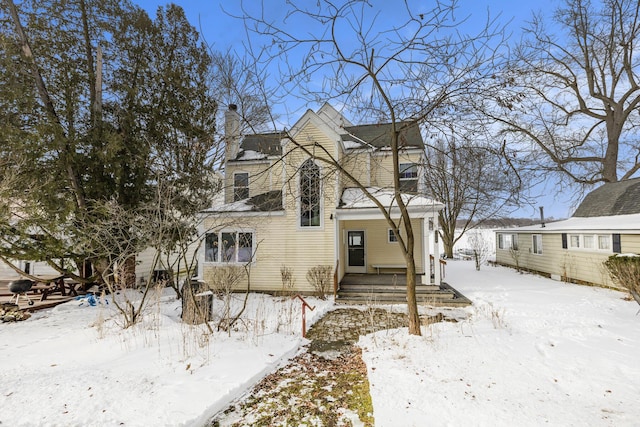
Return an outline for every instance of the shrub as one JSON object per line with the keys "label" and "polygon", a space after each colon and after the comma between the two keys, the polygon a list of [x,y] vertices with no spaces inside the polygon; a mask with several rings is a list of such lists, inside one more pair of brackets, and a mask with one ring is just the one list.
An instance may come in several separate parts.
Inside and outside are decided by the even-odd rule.
{"label": "shrub", "polygon": [[330,288],[331,283],[333,278],[332,271],[332,267],[329,265],[319,265],[312,267],[308,270],[306,275],[307,281],[311,284],[318,294],[321,299],[325,300]]}
{"label": "shrub", "polygon": [[288,292],[292,292],[295,284],[294,272],[293,268],[282,265],[280,269],[282,285],[282,291],[283,295]]}
{"label": "shrub", "polygon": [[640,255],[634,254],[617,254],[609,257],[604,263],[614,282],[627,289],[635,299],[638,304],[640,304]]}

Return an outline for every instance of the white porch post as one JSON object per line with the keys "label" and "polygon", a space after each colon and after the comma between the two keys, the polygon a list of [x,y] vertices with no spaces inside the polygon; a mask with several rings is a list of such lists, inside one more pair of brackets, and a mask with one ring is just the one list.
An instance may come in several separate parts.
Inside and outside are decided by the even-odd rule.
{"label": "white porch post", "polygon": [[422,284],[428,285],[431,284],[430,252],[430,248],[432,240],[433,232],[429,228],[429,217],[423,217],[422,226],[423,252],[424,274],[422,278]]}
{"label": "white porch post", "polygon": [[433,225],[433,234],[434,238],[433,241],[434,249],[433,253],[434,259],[434,283],[439,286],[440,286],[442,278],[440,272],[441,272],[440,261],[439,239],[438,232],[438,216],[434,211],[434,216],[432,217]]}

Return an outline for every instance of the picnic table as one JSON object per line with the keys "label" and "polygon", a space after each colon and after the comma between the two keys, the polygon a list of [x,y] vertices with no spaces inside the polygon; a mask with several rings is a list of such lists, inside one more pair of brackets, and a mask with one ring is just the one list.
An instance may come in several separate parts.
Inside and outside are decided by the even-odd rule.
{"label": "picnic table", "polygon": [[52,281],[44,282],[38,282],[32,286],[31,290],[41,294],[41,301],[46,300],[48,296],[55,294],[59,294],[63,296],[78,296],[77,287],[79,283],[67,278],[61,276]]}

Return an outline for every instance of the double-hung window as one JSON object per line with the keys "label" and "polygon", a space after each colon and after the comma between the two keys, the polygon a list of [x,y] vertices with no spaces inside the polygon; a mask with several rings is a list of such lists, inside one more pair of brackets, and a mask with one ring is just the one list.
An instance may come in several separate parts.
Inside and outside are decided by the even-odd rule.
{"label": "double-hung window", "polygon": [[234,201],[246,199],[249,197],[249,173],[235,173],[233,177],[234,177]]}
{"label": "double-hung window", "polygon": [[254,249],[254,237],[253,232],[227,231],[217,232],[207,233],[205,239],[205,262],[220,263],[247,263],[252,261]]}
{"label": "double-hung window", "polygon": [[414,193],[418,191],[418,165],[415,163],[399,163],[399,175],[401,191],[410,192],[414,192]]}
{"label": "double-hung window", "polygon": [[503,249],[508,250],[512,249],[514,250],[518,250],[518,238],[517,234],[513,234],[499,233],[498,236],[498,249]]}
{"label": "double-hung window", "polygon": [[540,234],[533,234],[532,237],[532,252],[535,254],[542,254],[542,235]]}

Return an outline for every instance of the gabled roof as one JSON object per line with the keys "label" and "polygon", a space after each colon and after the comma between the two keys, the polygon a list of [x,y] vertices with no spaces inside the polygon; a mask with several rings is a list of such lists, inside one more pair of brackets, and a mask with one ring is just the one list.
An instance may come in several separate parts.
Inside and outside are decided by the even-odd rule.
{"label": "gabled roof", "polygon": [[612,183],[607,183],[589,193],[578,207],[573,216],[576,217],[593,217],[634,214],[640,213],[640,178],[636,178]]}
{"label": "gabled roof", "polygon": [[[291,129],[291,136],[295,136],[307,122],[312,121],[326,133],[329,138],[342,141],[344,148],[348,149],[369,148],[382,149],[391,145],[391,131],[392,125],[389,123],[379,124],[353,125],[329,104],[325,104],[316,112],[308,110]],[[271,156],[282,156],[281,140],[286,136],[284,132],[267,133],[247,135],[242,138],[238,155],[234,160],[238,161],[261,160]],[[400,128],[399,143],[399,148],[413,148],[424,149],[424,144],[419,127],[416,122],[405,121],[397,123],[398,130]]]}
{"label": "gabled roof", "polygon": [[[391,132],[392,126],[389,122],[384,124],[375,124],[351,126],[343,127],[347,133],[340,136],[343,142],[364,142],[376,148],[380,148],[389,147],[391,143]],[[416,122],[401,122],[396,125],[401,130],[399,136],[399,147],[412,148],[424,148],[424,144],[419,127]]]}

